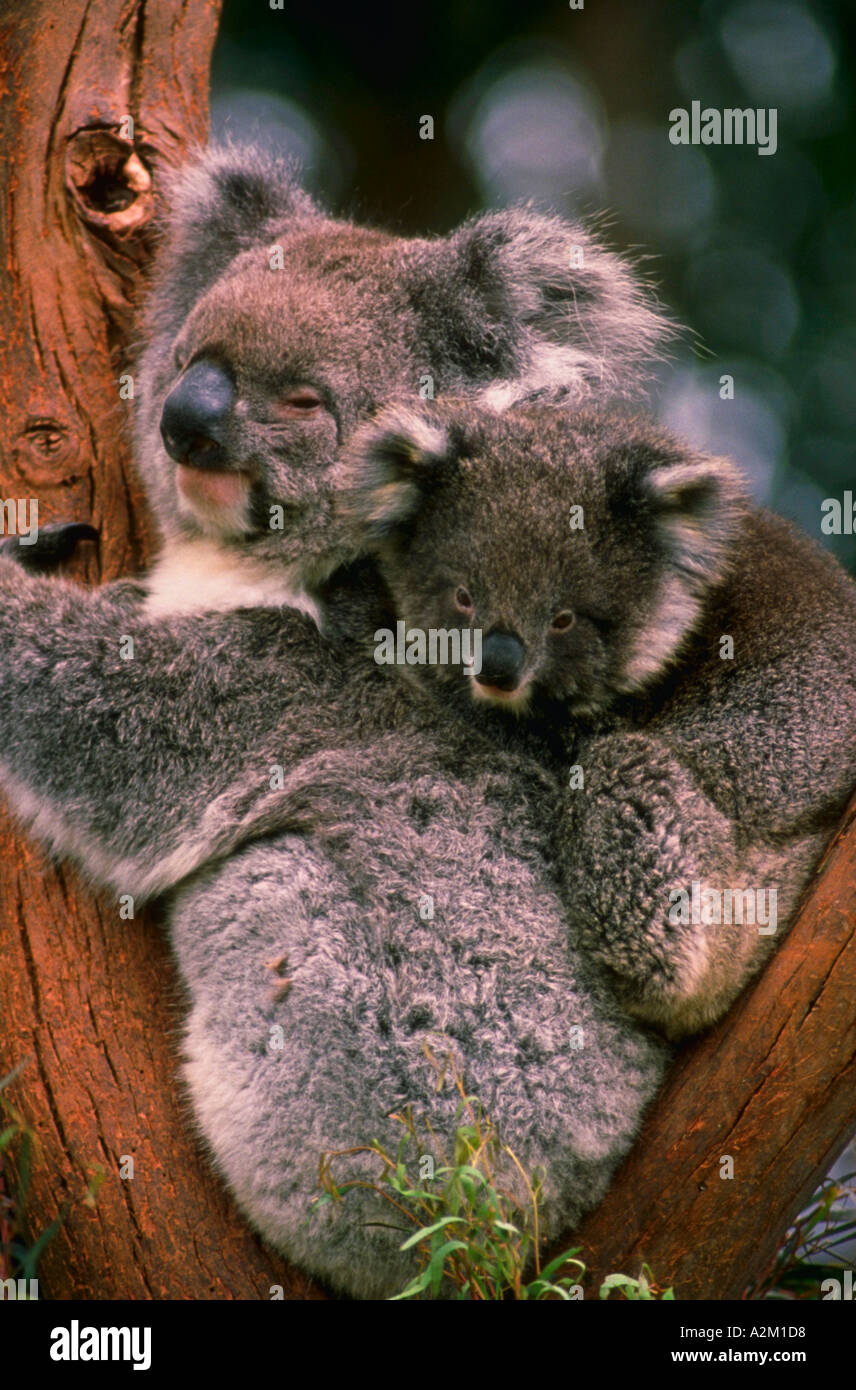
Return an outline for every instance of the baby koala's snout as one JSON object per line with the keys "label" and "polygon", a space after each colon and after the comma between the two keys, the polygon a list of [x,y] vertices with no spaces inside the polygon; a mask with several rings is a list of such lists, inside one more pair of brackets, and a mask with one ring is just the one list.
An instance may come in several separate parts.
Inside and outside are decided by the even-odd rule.
{"label": "baby koala's snout", "polygon": [[478,685],[496,692],[511,693],[517,690],[524,672],[526,657],[525,645],[516,633],[502,630],[491,630],[483,640],[481,670],[474,678]]}

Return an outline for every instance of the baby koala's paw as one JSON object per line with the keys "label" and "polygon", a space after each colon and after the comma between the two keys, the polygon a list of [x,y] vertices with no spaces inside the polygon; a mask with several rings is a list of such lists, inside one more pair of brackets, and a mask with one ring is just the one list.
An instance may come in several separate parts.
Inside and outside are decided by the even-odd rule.
{"label": "baby koala's paw", "polygon": [[71,522],[53,524],[39,527],[33,540],[15,535],[4,537],[0,542],[0,557],[14,561],[26,569],[36,572],[50,571],[71,557],[81,540],[98,540],[99,532],[88,523]]}

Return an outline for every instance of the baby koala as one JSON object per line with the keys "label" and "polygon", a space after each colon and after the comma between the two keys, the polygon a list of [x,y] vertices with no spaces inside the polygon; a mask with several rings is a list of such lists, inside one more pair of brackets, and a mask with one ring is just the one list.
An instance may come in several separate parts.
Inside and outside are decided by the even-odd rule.
{"label": "baby koala", "polygon": [[570,413],[520,406],[500,417],[461,404],[422,412],[388,411],[358,443],[357,484],[346,504],[369,534],[405,633],[469,629],[470,665],[427,665],[424,673],[452,703],[505,709],[508,718],[565,728],[568,784],[554,844],[572,941],[608,968],[627,1012],[674,1038],[699,1030],[723,1013],[785,932],[810,874],[856,783],[856,586],[833,558],[783,520],[751,504],[732,463],[700,454],[649,421],[611,411]]}

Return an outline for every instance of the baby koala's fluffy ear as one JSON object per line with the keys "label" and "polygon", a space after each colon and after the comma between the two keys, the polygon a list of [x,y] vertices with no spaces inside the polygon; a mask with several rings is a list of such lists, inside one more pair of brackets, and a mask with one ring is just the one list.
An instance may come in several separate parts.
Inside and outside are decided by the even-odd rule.
{"label": "baby koala's fluffy ear", "polygon": [[164,177],[165,209],[163,224],[164,247],[158,261],[163,286],[158,299],[178,305],[176,317],[179,322],[201,294],[241,251],[274,239],[277,228],[292,222],[305,221],[322,215],[298,182],[293,164],[252,146],[226,144],[197,151],[182,167]]}
{"label": "baby koala's fluffy ear", "polygon": [[618,687],[635,692],[657,678],[679,657],[681,645],[702,619],[708,596],[725,576],[748,501],[744,480],[738,469],[726,459],[693,455],[679,445],[664,441],[663,448],[642,444],[611,464],[624,474],[624,485],[612,496],[616,523],[643,528],[637,533],[655,567],[657,583],[643,621],[628,644]]}
{"label": "baby koala's fluffy ear", "polygon": [[699,456],[655,464],[645,472],[643,487],[655,513],[658,530],[675,569],[685,577],[688,586],[706,588],[719,582],[727,565],[737,528],[745,512],[747,499],[745,481],[736,466],[726,458]]}
{"label": "baby koala's fluffy ear", "polygon": [[[594,393],[604,396],[637,396],[676,329],[660,311],[651,292],[631,265],[606,249],[581,224],[524,207],[482,215],[462,227],[448,242],[453,261],[449,275],[462,292],[452,296],[450,324],[469,307],[474,321],[466,326],[466,341],[476,347],[482,335],[488,355],[492,355],[492,380],[486,380],[480,399],[496,410],[533,395],[548,401],[579,401]],[[479,306],[469,306],[464,287],[479,297]]]}
{"label": "baby koala's fluffy ear", "polygon": [[355,531],[358,548],[363,549],[389,541],[418,513],[427,494],[438,480],[443,466],[448,461],[451,445],[448,429],[425,413],[394,405],[356,432],[337,476],[337,504],[340,514]]}

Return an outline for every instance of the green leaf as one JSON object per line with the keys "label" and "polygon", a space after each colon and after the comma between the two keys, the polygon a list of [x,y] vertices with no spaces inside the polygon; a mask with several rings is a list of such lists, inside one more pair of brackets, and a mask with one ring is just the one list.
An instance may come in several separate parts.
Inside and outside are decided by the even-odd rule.
{"label": "green leaf", "polygon": [[403,1251],[426,1239],[435,1232],[441,1230],[451,1224],[465,1224],[462,1218],[451,1216],[446,1216],[429,1226],[418,1230],[403,1243],[399,1248]]}
{"label": "green leaf", "polygon": [[576,1258],[583,1247],[573,1247],[557,1256],[542,1268],[540,1277],[548,1279],[565,1264],[573,1263],[579,1267],[580,1277],[584,1272],[585,1268],[584,1264]]}
{"label": "green leaf", "polygon": [[637,1298],[636,1290],[638,1286],[638,1281],[619,1273],[614,1273],[605,1277],[600,1286],[599,1293],[599,1299],[607,1299],[612,1290],[618,1288],[625,1290],[627,1298]]}
{"label": "green leaf", "polygon": [[428,1267],[431,1280],[432,1292],[435,1296],[439,1290],[444,1272],[445,1261],[448,1255],[457,1249],[466,1249],[465,1242],[451,1240],[445,1243],[434,1252]]}
{"label": "green leaf", "polygon": [[60,1215],[43,1231],[31,1247],[20,1254],[20,1264],[23,1278],[29,1279],[37,1277],[37,1264],[45,1248],[54,1237],[62,1225],[64,1217]]}
{"label": "green leaf", "polygon": [[32,1152],[32,1142],[30,1134],[23,1131],[18,1160],[18,1167],[19,1177],[17,1195],[17,1202],[19,1210],[23,1210],[29,1186]]}
{"label": "green leaf", "polygon": [[0,1134],[0,1151],[5,1150],[11,1141],[19,1131],[19,1126],[14,1123],[6,1127]]}
{"label": "green leaf", "polygon": [[542,1300],[550,1294],[556,1295],[564,1301],[572,1301],[570,1293],[559,1286],[543,1279],[537,1279],[524,1290],[527,1297],[537,1300]]}
{"label": "green leaf", "polygon": [[402,1293],[391,1297],[388,1301],[399,1301],[417,1296],[427,1288],[430,1281],[430,1276],[427,1269],[419,1274],[405,1289]]}

